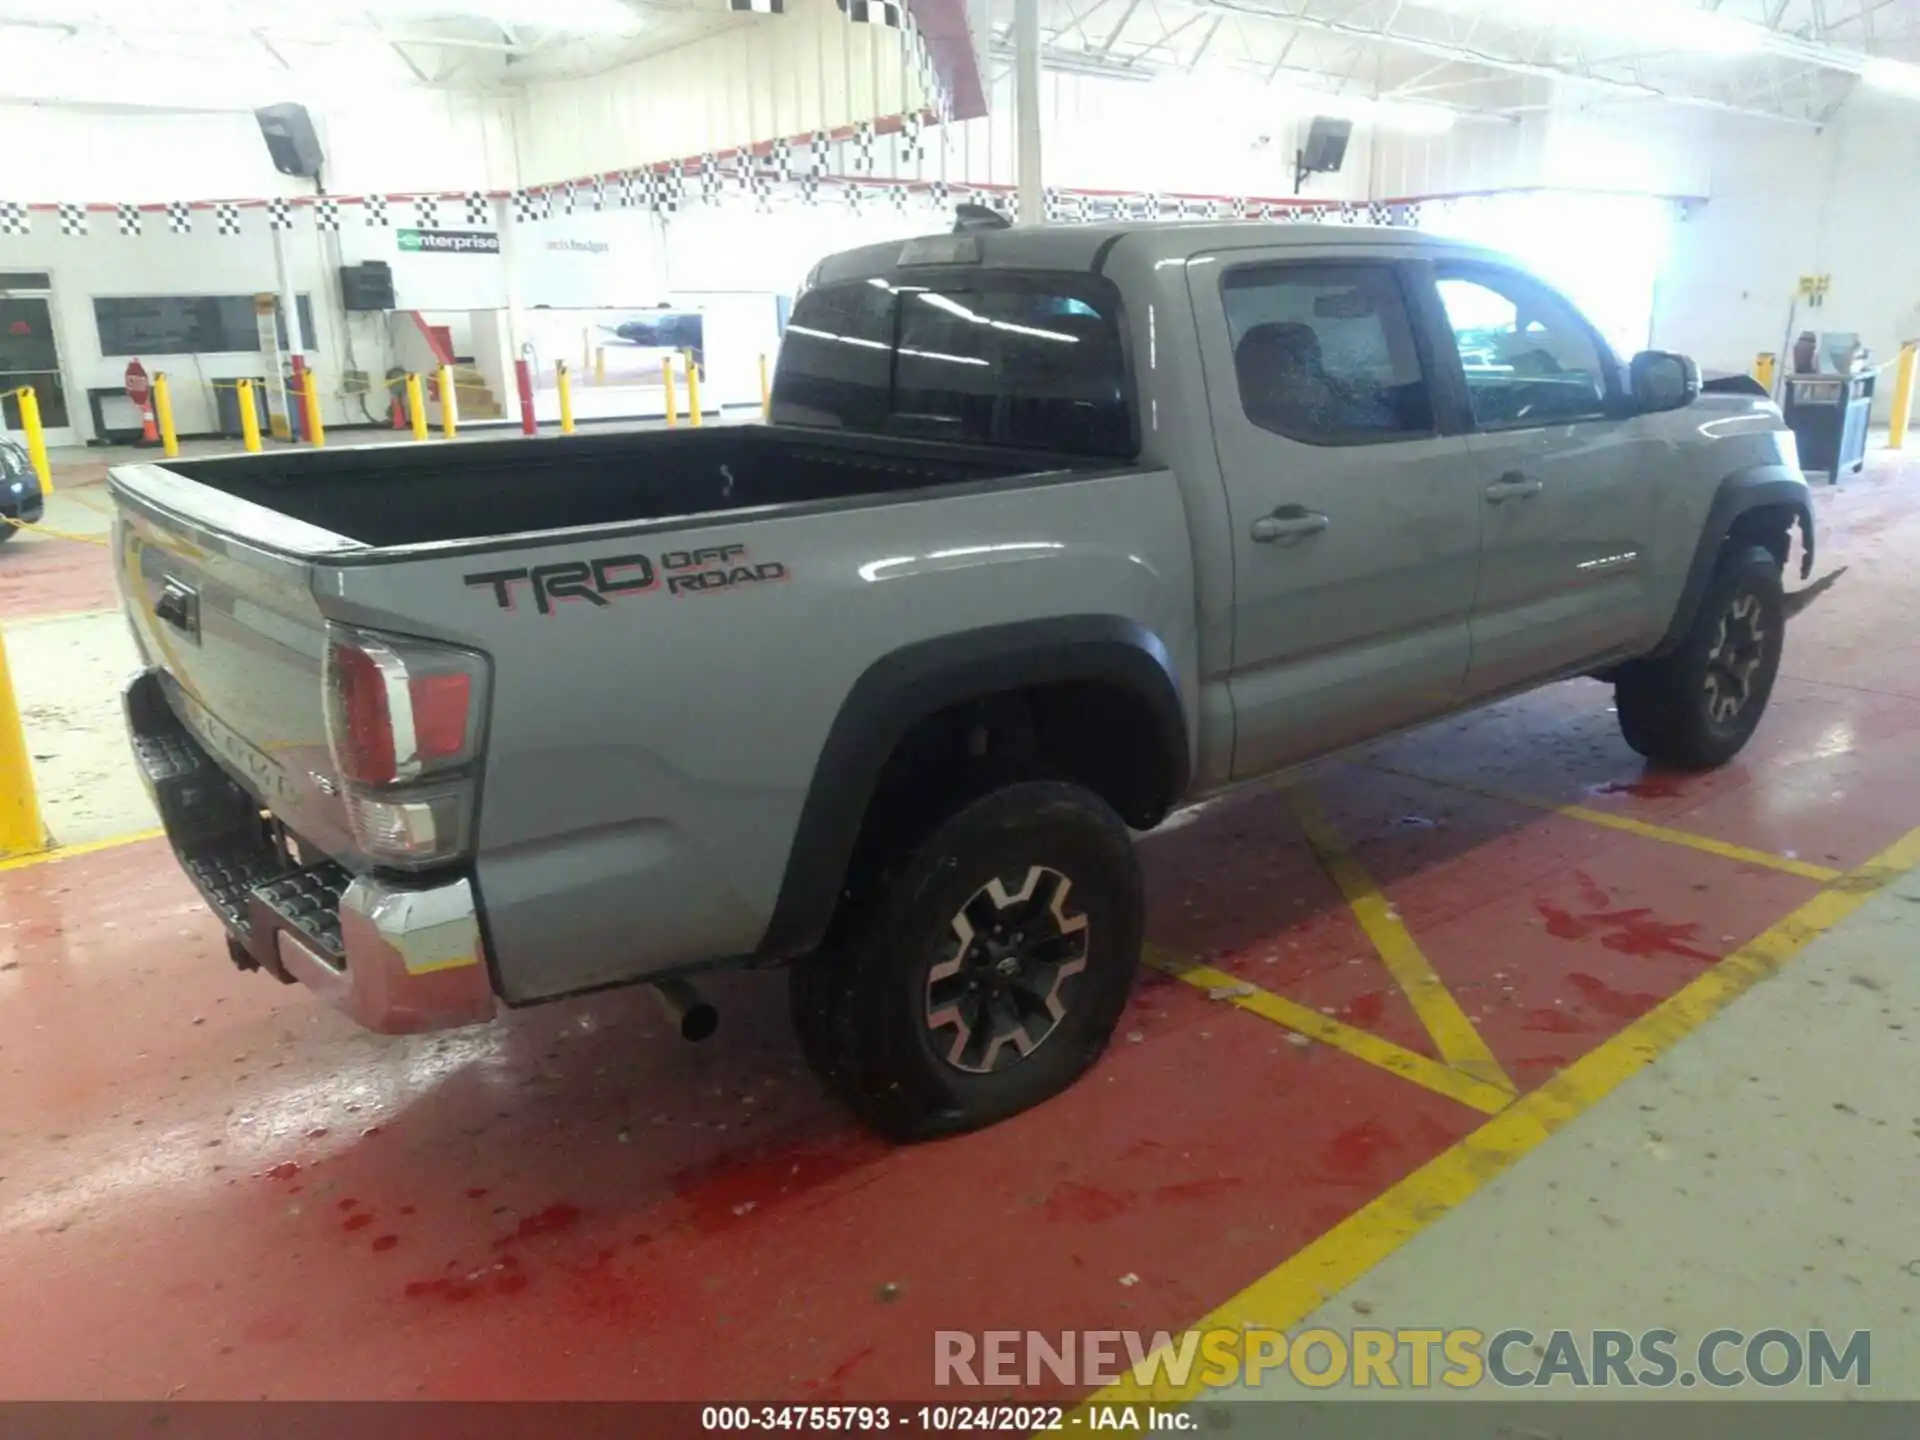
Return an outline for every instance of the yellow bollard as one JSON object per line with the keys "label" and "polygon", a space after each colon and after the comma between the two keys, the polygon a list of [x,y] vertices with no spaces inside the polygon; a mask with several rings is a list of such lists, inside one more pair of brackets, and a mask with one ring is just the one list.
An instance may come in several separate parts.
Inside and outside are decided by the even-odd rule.
{"label": "yellow bollard", "polygon": [[442,432],[445,439],[454,439],[457,432],[457,403],[450,366],[441,365],[438,370],[438,385],[442,414]]}
{"label": "yellow bollard", "polygon": [[582,334],[582,370],[590,370],[592,366],[592,333],[590,329],[583,327]]}
{"label": "yellow bollard", "polygon": [[597,386],[603,386],[606,381],[606,356],[605,347],[597,347],[594,353],[593,368],[593,383]]}
{"label": "yellow bollard", "polygon": [[4,635],[0,633],[0,858],[33,853],[46,849],[46,834],[40,817],[30,759],[7,664]]}
{"label": "yellow bollard", "polygon": [[25,436],[29,459],[37,475],[42,493],[50,496],[54,491],[50,464],[45,443],[44,429],[34,389],[30,385],[18,388],[17,395],[22,430]]}
{"label": "yellow bollard", "polygon": [[1770,352],[1756,355],[1752,371],[1753,378],[1771,394],[1774,388],[1776,365],[1776,356]]}
{"label": "yellow bollard", "polygon": [[698,369],[692,360],[691,352],[688,352],[687,361],[688,406],[690,423],[697,427],[702,425],[702,416]]}
{"label": "yellow bollard", "polygon": [[258,453],[262,447],[258,413],[256,407],[253,383],[246,378],[235,381],[239,406],[244,448],[251,453]]}
{"label": "yellow bollard", "polygon": [[156,372],[152,381],[152,400],[165,458],[177,458],[180,452],[171,394],[170,382],[165,372]]}
{"label": "yellow bollard", "polygon": [[303,371],[303,409],[308,439],[314,447],[323,447],[326,441],[315,374],[310,367]]}
{"label": "yellow bollard", "polygon": [[1909,342],[1902,346],[1898,357],[1889,428],[1888,447],[1897,450],[1903,448],[1913,403],[1917,366],[1920,362],[1920,343]]}
{"label": "yellow bollard", "polygon": [[763,353],[759,357],[759,379],[763,422],[770,418],[770,388],[767,356]]}
{"label": "yellow bollard", "polygon": [[406,404],[414,439],[418,441],[426,441],[429,437],[429,432],[421,380],[417,373],[408,373],[405,384]]}
{"label": "yellow bollard", "polygon": [[663,357],[662,368],[665,403],[665,419],[667,426],[672,427],[677,424],[676,397],[672,357]]}
{"label": "yellow bollard", "polygon": [[558,396],[560,423],[561,434],[573,434],[575,429],[572,401],[570,372],[565,361],[556,361],[556,385]]}

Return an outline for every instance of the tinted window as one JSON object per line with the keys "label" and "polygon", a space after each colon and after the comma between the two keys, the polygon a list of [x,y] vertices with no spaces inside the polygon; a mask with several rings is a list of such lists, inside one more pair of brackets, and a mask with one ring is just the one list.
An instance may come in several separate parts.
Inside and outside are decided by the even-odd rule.
{"label": "tinted window", "polygon": [[1125,458],[1136,453],[1118,319],[1113,302],[1083,278],[984,277],[964,285],[860,284],[827,287],[802,295],[787,328],[772,409],[775,421]]}
{"label": "tinted window", "polygon": [[[259,352],[258,324],[252,295],[202,296],[99,297],[93,300],[102,356],[110,357]],[[309,295],[297,297],[303,336],[310,351],[319,348]],[[279,342],[284,351],[288,344],[284,319],[278,325]]]}
{"label": "tinted window", "polygon": [[1608,397],[1608,361],[1593,333],[1570,304],[1541,283],[1516,272],[1478,267],[1442,270],[1438,288],[1462,363],[1476,424],[1484,429],[1547,424],[1603,415]]}
{"label": "tinted window", "polygon": [[1395,270],[1389,265],[1286,264],[1235,269],[1224,278],[1224,302],[1243,408],[1255,425],[1316,445],[1368,443],[1430,435],[1435,430],[1429,388],[1422,371],[1405,300]]}

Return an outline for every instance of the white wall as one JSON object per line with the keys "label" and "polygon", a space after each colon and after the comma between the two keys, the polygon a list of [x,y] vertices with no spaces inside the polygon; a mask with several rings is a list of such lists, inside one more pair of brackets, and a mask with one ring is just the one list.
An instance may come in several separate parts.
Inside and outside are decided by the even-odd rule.
{"label": "white wall", "polygon": [[[55,297],[55,329],[69,391],[69,409],[83,439],[90,437],[85,390],[121,385],[128,358],[103,356],[92,301],[99,296],[130,295],[253,294],[277,290],[270,236],[256,218],[252,231],[233,237],[153,233],[153,224],[138,238],[103,232],[96,216],[93,234],[64,238],[42,223],[31,236],[0,236],[0,270],[45,270],[52,274]],[[389,363],[384,319],[377,316],[346,317],[338,311],[333,269],[315,235],[294,231],[289,256],[296,290],[310,295],[318,336],[308,338],[326,399],[322,417],[332,423],[361,419],[357,406],[331,398],[350,348],[359,368],[381,374]],[[172,379],[178,429],[185,434],[214,429],[214,380],[263,375],[263,357],[257,352],[140,357],[147,371],[165,370]]]}
{"label": "white wall", "polygon": [[[1830,274],[1831,288],[1821,310],[1799,309],[1792,333],[1808,328],[1857,331],[1879,362],[1893,359],[1901,341],[1920,338],[1920,141],[1920,104],[1862,92],[1849,101],[1835,124],[1821,134],[1732,119],[1722,120],[1713,135],[1711,196],[1677,229],[1673,259],[1662,288],[1655,333],[1658,344],[1694,354],[1703,364],[1746,370],[1756,354],[1790,345],[1789,312],[1801,274]],[[1883,412],[1889,385],[1882,385]]]}
{"label": "white wall", "polygon": [[847,22],[831,0],[789,0],[781,16],[742,15],[735,26],[598,76],[531,85],[517,107],[518,167],[527,184],[555,182],[854,124],[859,121],[917,110],[924,104],[900,30]]}
{"label": "white wall", "polygon": [[[165,111],[0,103],[0,198],[38,203],[72,201],[99,203],[260,197],[312,194],[310,182],[280,175],[273,167],[251,111],[175,113]],[[334,193],[437,191],[508,188],[516,184],[509,103],[501,99],[418,90],[387,90],[364,93],[331,108],[311,110],[327,162],[323,182]]]}

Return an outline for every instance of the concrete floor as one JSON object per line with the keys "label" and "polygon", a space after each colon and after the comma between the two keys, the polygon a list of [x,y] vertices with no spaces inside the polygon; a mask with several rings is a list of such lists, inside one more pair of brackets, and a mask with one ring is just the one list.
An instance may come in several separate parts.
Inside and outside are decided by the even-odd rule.
{"label": "concrete floor", "polygon": [[[721,1037],[701,1048],[673,1041],[642,994],[615,992],[515,1014],[487,1029],[394,1041],[362,1034],[298,990],[239,973],[162,842],[136,840],[0,872],[0,1268],[35,1307],[0,1307],[0,1397],[741,1398],[818,1402],[929,1399],[935,1329],[1437,1326],[1707,1330],[1772,1326],[1874,1331],[1873,1395],[1919,1396],[1920,1229],[1908,1197],[1920,1168],[1913,1045],[1920,808],[1919,466],[1878,455],[1867,475],[1821,495],[1822,571],[1848,570],[1794,625],[1772,711],[1745,756],[1707,777],[1649,773],[1617,737],[1603,687],[1562,685],[1315,769],[1300,792],[1266,789],[1212,805],[1143,842],[1154,958],[1109,1057],[1066,1097],[981,1136],[893,1151],[849,1126],[798,1065],[776,975],[725,977]],[[0,551],[0,610],[62,841],[151,824],[123,800],[100,688],[119,679],[105,552],[82,541],[24,537]],[[56,498],[78,534],[99,493],[76,477]],[[55,715],[94,727],[51,735]]]}

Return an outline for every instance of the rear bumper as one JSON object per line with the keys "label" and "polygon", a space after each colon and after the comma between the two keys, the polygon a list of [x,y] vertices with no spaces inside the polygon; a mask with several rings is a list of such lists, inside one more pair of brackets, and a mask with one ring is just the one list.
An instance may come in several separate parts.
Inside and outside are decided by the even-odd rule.
{"label": "rear bumper", "polygon": [[122,697],[136,762],[182,867],[228,931],[236,963],[306,985],[366,1028],[385,1034],[413,1033],[486,1022],[497,1014],[470,881],[463,876],[424,885],[350,873],[329,860],[307,865],[291,859],[274,839],[256,801],[228,776],[171,712],[155,671],[143,671],[129,683]]}

